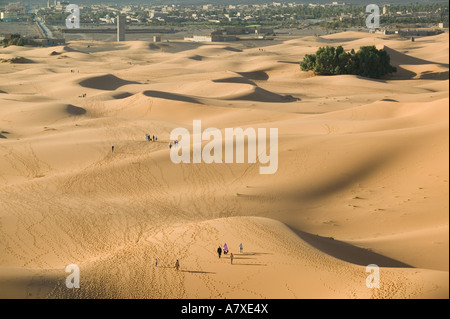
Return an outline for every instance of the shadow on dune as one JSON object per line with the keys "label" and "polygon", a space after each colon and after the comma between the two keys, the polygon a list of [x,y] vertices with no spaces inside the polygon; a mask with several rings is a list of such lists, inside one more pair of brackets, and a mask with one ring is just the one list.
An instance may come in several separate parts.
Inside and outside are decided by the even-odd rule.
{"label": "shadow on dune", "polygon": [[119,93],[111,96],[115,99],[123,99],[131,96],[134,95],[128,92],[123,92],[125,93]]}
{"label": "shadow on dune", "polygon": [[389,47],[385,46],[384,49],[389,55],[390,57],[391,64],[414,65],[415,65],[433,64],[448,68],[449,64],[438,63],[418,58],[399,52]]}
{"label": "shadow on dune", "polygon": [[[392,79],[411,79],[419,75],[401,66],[410,65],[436,65],[447,68],[449,67],[449,64],[443,63],[439,63],[426,60],[414,57],[400,52],[391,48],[385,46],[384,49],[390,56],[391,65],[395,66],[397,68],[397,72],[392,75]],[[418,77],[421,79],[426,79],[443,80],[448,79],[448,71],[446,72],[435,72],[423,73]]]}
{"label": "shadow on dune", "polygon": [[1,134],[0,135],[0,139],[7,139],[7,137]]}
{"label": "shadow on dune", "polygon": [[62,49],[63,51],[67,52],[71,52],[84,53],[80,51],[66,45],[67,46],[63,46]]}
{"label": "shadow on dune", "polygon": [[397,102],[398,104],[398,101],[394,99],[386,98],[379,101],[393,102]]}
{"label": "shadow on dune", "polygon": [[255,86],[257,85],[252,81],[245,77],[228,77],[230,78],[226,78],[220,79],[212,80],[212,82],[217,83],[232,83],[245,84],[249,84]]}
{"label": "shadow on dune", "polygon": [[279,63],[294,64],[298,65],[301,63],[298,61],[276,61]]}
{"label": "shadow on dune", "polygon": [[247,94],[232,96],[227,98],[227,100],[243,100],[261,102],[283,103],[299,101],[299,98],[295,98],[290,95],[281,95],[263,89],[259,87],[255,87],[253,92]]}
{"label": "shadow on dune", "polygon": [[180,272],[190,273],[197,274],[215,274],[215,272],[200,271],[188,270],[180,270]]}
{"label": "shadow on dune", "polygon": [[105,75],[93,77],[80,81],[78,84],[83,87],[101,90],[115,90],[120,87],[129,84],[139,84],[139,82],[123,80],[111,74],[107,74]]}
{"label": "shadow on dune", "polygon": [[449,71],[444,71],[446,72],[422,72],[424,73],[420,74],[419,79],[423,79],[438,80],[448,80],[449,78]]}
{"label": "shadow on dune", "polygon": [[228,51],[235,52],[243,52],[243,50],[227,46],[228,47],[224,47],[223,49]]}
{"label": "shadow on dune", "polygon": [[148,97],[158,98],[170,100],[177,101],[192,103],[199,104],[204,104],[197,99],[184,95],[179,94],[160,91],[158,91],[148,90],[143,92],[144,95]]}
{"label": "shadow on dune", "polygon": [[[295,98],[290,95],[281,95],[268,91],[256,86],[251,92],[242,94],[236,94],[229,96],[221,98],[227,100],[237,100],[252,101],[263,102],[284,103],[297,101],[300,99]],[[148,97],[158,98],[175,101],[185,102],[197,104],[204,104],[200,99],[190,96],[179,94],[160,91],[147,90],[142,93]]]}
{"label": "shadow on dune", "polygon": [[266,255],[272,255],[273,253],[256,252],[255,252],[248,252],[240,254],[242,255],[251,256]]}
{"label": "shadow on dune", "polygon": [[36,62],[30,59],[22,57],[17,57],[7,60],[6,61],[12,64],[27,64],[36,63]]}
{"label": "shadow on dune", "polygon": [[197,61],[202,61],[204,57],[199,55],[196,55],[188,57],[190,59]]}
{"label": "shadow on dune", "polygon": [[66,112],[70,114],[71,115],[83,115],[87,112],[86,111],[84,108],[78,107],[70,104],[66,106]]}
{"label": "shadow on dune", "polygon": [[240,75],[247,78],[247,79],[256,80],[267,80],[269,79],[269,75],[264,71],[255,71],[251,72],[236,72]]}
{"label": "shadow on dune", "polygon": [[315,235],[299,230],[287,225],[287,226],[303,240],[313,247],[335,258],[351,263],[363,266],[366,266],[370,264],[375,264],[381,267],[406,268],[415,268],[403,262],[373,252],[366,249],[360,248],[341,241],[330,238]]}
{"label": "shadow on dune", "polygon": [[390,74],[390,79],[397,80],[406,80],[415,78],[417,75],[418,74],[414,72],[406,69],[400,66],[396,65],[397,71],[391,75]]}

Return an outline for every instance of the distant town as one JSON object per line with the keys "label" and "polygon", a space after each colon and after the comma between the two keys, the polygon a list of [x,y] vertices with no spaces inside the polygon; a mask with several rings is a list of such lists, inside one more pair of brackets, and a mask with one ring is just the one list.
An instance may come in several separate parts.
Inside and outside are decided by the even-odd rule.
{"label": "distant town", "polygon": [[[0,40],[20,37],[37,40],[41,38],[44,45],[50,45],[55,42],[79,39],[112,40],[114,36],[104,37],[100,35],[114,34],[117,29],[118,16],[123,16],[127,34],[136,34],[130,39],[152,39],[157,40],[161,38],[206,41],[232,41],[242,39],[239,35],[249,34],[253,37],[266,39],[293,30],[309,30],[310,34],[335,32],[348,30],[369,31],[365,26],[367,14],[364,6],[351,5],[344,2],[331,2],[327,4],[301,4],[293,2],[274,2],[263,4],[224,5],[216,4],[190,5],[177,4],[155,5],[128,5],[106,4],[80,5],[79,28],[75,29],[67,28],[65,22],[68,15],[66,8],[72,2],[66,1],[52,1],[48,0],[46,6],[25,5],[21,2],[10,3],[0,9]],[[375,32],[396,33],[411,36],[424,36],[439,33],[448,30],[449,9],[448,1],[441,3],[416,3],[404,5],[384,5],[380,7],[380,27]],[[173,35],[179,33],[178,37]]]}

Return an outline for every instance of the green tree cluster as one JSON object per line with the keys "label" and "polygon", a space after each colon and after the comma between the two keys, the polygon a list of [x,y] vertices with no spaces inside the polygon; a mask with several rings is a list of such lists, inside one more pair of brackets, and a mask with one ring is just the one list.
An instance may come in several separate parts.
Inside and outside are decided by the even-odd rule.
{"label": "green tree cluster", "polygon": [[349,74],[372,78],[380,78],[386,75],[397,71],[396,67],[390,65],[390,57],[385,50],[379,50],[374,46],[362,46],[356,53],[352,48],[352,52],[345,52],[342,46],[335,47],[328,46],[319,48],[315,54],[307,54],[300,64],[301,70],[306,71],[312,70],[315,74],[322,75],[332,75]]}
{"label": "green tree cluster", "polygon": [[25,41],[22,37],[18,38],[6,39],[6,38],[2,40],[2,44],[5,46],[15,45],[19,46],[23,46],[25,45]]}

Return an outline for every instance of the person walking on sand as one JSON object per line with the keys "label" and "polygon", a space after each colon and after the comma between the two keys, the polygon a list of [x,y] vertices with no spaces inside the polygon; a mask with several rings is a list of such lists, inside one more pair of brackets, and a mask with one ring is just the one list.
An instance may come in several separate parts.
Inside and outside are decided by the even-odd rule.
{"label": "person walking on sand", "polygon": [[114,145],[112,145],[112,152],[114,152]]}
{"label": "person walking on sand", "polygon": [[156,268],[158,264],[158,260],[156,257],[155,259],[155,266]]}
{"label": "person walking on sand", "polygon": [[224,243],[223,248],[224,255],[225,254],[229,253],[228,252],[228,247],[226,243]]}
{"label": "person walking on sand", "polygon": [[172,142],[169,142],[169,149],[173,148],[172,147]]}
{"label": "person walking on sand", "polygon": [[175,263],[175,268],[178,272],[180,266],[178,258]]}
{"label": "person walking on sand", "polygon": [[233,264],[233,259],[234,257],[232,252],[230,255],[230,263]]}
{"label": "person walking on sand", "polygon": [[220,259],[221,257],[222,250],[220,246],[219,246],[217,250],[218,256]]}
{"label": "person walking on sand", "polygon": [[243,251],[243,245],[241,242],[239,246],[240,250],[240,253],[244,252]]}

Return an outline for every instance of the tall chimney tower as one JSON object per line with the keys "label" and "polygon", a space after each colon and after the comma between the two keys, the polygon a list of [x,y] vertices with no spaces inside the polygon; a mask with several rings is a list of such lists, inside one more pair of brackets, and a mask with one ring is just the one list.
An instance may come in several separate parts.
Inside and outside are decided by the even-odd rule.
{"label": "tall chimney tower", "polygon": [[118,42],[125,41],[125,22],[126,20],[124,15],[119,15],[117,18],[117,40]]}

